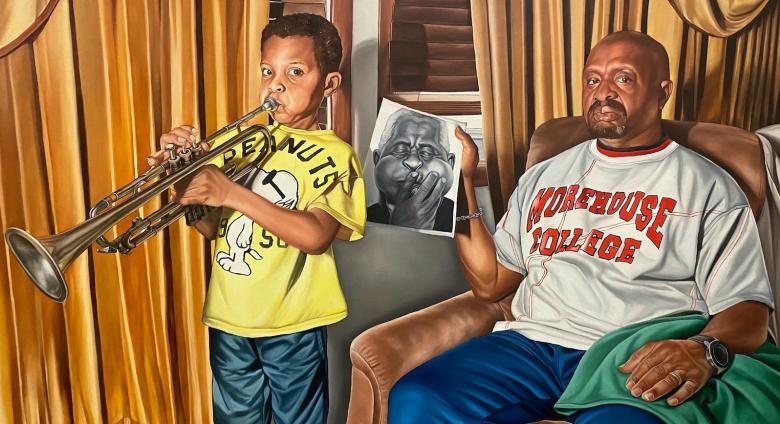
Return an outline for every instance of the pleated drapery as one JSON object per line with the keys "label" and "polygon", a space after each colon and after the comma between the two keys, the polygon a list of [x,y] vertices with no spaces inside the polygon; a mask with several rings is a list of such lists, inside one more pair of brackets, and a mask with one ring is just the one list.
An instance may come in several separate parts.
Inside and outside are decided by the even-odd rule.
{"label": "pleated drapery", "polygon": [[[633,0],[471,0],[478,79],[481,98],[487,171],[494,211],[500,218],[524,168],[530,135],[538,125],[553,118],[581,115],[581,73],[589,51],[602,38],[613,31],[632,30],[647,33],[665,46],[670,58],[670,72],[676,88],[663,113],[663,118],[720,123],[752,130],[780,121],[780,2],[751,0],[735,1]],[[699,28],[715,28],[715,23],[722,28],[710,35]],[[718,36],[738,31],[726,39]],[[675,8],[686,14],[681,17]]]}
{"label": "pleated drapery", "polygon": [[669,0],[680,16],[689,24],[710,36],[727,37],[739,31],[751,22],[762,10],[770,0],[718,0],[712,1],[690,0]]}
{"label": "pleated drapery", "polygon": [[[199,127],[204,135],[230,122],[259,103],[260,32],[268,20],[269,1],[225,0],[58,0],[45,24],[34,30],[0,60],[0,214],[0,228],[21,227],[38,236],[58,233],[84,221],[89,206],[147,169],[146,157],[157,148],[158,135],[185,122]],[[126,256],[91,253],[80,256],[66,272],[70,295],[63,305],[50,301],[34,287],[3,243],[0,249],[0,423],[94,423],[101,422],[188,423],[211,422],[211,402],[206,329],[200,322],[210,256],[208,244],[193,230],[179,222]],[[143,215],[155,210],[165,199],[157,199],[145,206]],[[0,28],[13,18],[0,9]]]}

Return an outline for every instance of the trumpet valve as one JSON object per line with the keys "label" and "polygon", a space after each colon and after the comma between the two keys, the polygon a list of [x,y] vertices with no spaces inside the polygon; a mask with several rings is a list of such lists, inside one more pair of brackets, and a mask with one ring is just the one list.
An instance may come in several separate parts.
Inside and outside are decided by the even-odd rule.
{"label": "trumpet valve", "polygon": [[172,144],[167,144],[166,147],[166,151],[167,151],[169,155],[169,159],[174,160],[178,159],[177,158],[177,150],[176,145]]}

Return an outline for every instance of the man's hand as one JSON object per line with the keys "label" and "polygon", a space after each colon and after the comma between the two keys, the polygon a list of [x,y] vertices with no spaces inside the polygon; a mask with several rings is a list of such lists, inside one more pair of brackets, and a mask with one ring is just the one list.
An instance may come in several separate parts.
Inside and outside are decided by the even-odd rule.
{"label": "man's hand", "polygon": [[431,172],[425,176],[418,189],[414,192],[413,187],[418,181],[420,177],[417,172],[413,172],[408,175],[395,200],[395,207],[390,218],[390,224],[428,230],[432,229],[435,223],[436,213],[445,193],[446,180],[440,177],[437,172]]}
{"label": "man's hand", "polygon": [[666,340],[649,342],[636,351],[625,363],[617,368],[623,373],[630,373],[626,386],[633,396],[639,396],[648,401],[653,401],[669,393],[674,389],[678,389],[666,402],[671,406],[677,406],[689,398],[705,385],[713,375],[715,371],[706,359],[704,346],[694,341],[688,340]]}
{"label": "man's hand", "polygon": [[183,205],[199,204],[217,207],[223,206],[231,191],[238,185],[228,178],[220,169],[213,165],[206,165],[191,179],[186,187],[183,191],[176,191],[173,200]]}
{"label": "man's hand", "polygon": [[463,178],[473,178],[479,161],[478,149],[472,138],[461,128],[457,127],[455,132],[456,138],[458,138],[462,144],[463,150],[461,160],[461,169]]}

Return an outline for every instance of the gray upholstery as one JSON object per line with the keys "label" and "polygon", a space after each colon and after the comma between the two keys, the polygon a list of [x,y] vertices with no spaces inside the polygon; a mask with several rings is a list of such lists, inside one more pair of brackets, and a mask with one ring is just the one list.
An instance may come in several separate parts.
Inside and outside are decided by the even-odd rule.
{"label": "gray upholstery", "polygon": [[431,305],[461,293],[470,288],[463,276],[453,240],[449,238],[422,234],[381,225],[367,226],[365,238],[349,243],[338,241],[333,245],[340,281],[348,304],[349,314],[345,320],[328,327],[328,338],[330,405],[329,423],[343,424],[346,420],[350,391],[351,364],[349,357],[349,345],[355,337],[368,328]]}

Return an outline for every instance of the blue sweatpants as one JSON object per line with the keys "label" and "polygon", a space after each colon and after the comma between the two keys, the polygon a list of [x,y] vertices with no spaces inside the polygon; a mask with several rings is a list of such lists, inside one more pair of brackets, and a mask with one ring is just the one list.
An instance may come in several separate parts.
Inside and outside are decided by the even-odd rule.
{"label": "blue sweatpants", "polygon": [[327,336],[325,326],[287,335],[253,338],[232,335],[209,327],[210,362],[213,376],[212,383],[213,416],[215,424],[270,423],[272,414],[276,424],[325,424],[327,417],[328,408],[327,349]]}
{"label": "blue sweatpants", "polygon": [[445,423],[525,423],[548,419],[565,419],[579,424],[616,422],[633,423],[658,423],[662,422],[653,415],[640,409],[623,405],[609,405],[583,410],[571,417],[563,417],[555,412],[553,406],[568,384],[584,352],[552,344],[533,341],[514,331],[507,330],[472,339],[432,359],[413,370],[397,382],[389,395],[388,424]]}

